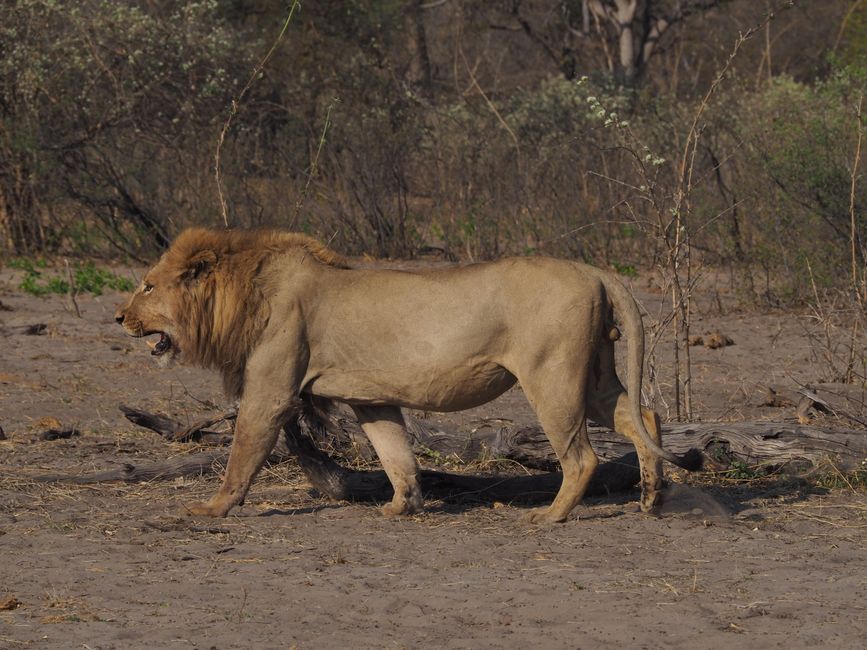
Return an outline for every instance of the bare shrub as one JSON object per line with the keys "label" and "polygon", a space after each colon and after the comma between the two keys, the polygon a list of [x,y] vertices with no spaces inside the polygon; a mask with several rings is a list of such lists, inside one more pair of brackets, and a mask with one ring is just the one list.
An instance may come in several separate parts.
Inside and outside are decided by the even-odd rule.
{"label": "bare shrub", "polygon": [[[200,195],[193,197],[191,171],[202,168],[198,164],[205,147],[202,137],[220,113],[235,82],[233,70],[249,58],[217,13],[216,1],[190,3],[148,12],[134,4],[94,0],[66,4],[44,0],[25,0],[0,7],[0,102],[2,163],[0,169],[0,232],[8,248],[18,252],[92,244],[90,233],[81,231],[84,223],[117,249],[134,256],[165,247],[172,230],[172,218],[197,205]],[[83,210],[91,219],[83,223]]]}

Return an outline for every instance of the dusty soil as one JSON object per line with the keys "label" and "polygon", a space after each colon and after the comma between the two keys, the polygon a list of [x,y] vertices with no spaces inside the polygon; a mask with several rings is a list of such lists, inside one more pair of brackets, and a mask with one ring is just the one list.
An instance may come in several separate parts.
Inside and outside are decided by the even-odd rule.
{"label": "dusty soil", "polygon": [[[374,504],[331,503],[313,494],[293,462],[265,468],[243,508],[220,522],[182,518],[180,503],[206,497],[218,486],[217,476],[133,484],[76,485],[38,482],[33,477],[50,471],[80,474],[146,458],[155,460],[200,451],[195,445],[172,444],[123,420],[118,403],[162,412],[189,423],[227,407],[215,376],[193,369],[159,370],[152,366],[143,343],[125,338],[111,318],[118,294],[78,298],[82,318],[76,318],[66,297],[35,298],[19,292],[16,273],[0,269],[0,424],[7,439],[0,442],[0,648],[235,648],[440,647],[459,648],[732,647],[862,647],[867,633],[867,500],[864,490],[826,489],[804,480],[738,480],[723,476],[671,477],[691,484],[677,492],[717,499],[733,516],[709,518],[674,512],[658,519],[637,513],[637,492],[586,501],[567,524],[539,527],[526,523],[524,507],[469,498],[451,502],[432,501],[424,515],[385,520]],[[822,383],[829,375],[810,319],[799,314],[743,312],[724,288],[710,293],[695,329],[724,332],[736,345],[719,349],[693,348],[696,415],[706,420],[794,420],[794,411],[760,407],[757,386],[809,383],[857,411],[864,396],[850,386]],[[530,423],[533,417],[518,389],[482,409],[435,418],[454,427],[483,426],[494,418]],[[659,345],[657,358],[660,394],[671,404],[667,345]],[[81,432],[70,439],[43,440],[39,434],[58,425]],[[652,312],[659,297],[638,282],[639,297]],[[42,334],[26,334],[26,326],[45,323]]]}

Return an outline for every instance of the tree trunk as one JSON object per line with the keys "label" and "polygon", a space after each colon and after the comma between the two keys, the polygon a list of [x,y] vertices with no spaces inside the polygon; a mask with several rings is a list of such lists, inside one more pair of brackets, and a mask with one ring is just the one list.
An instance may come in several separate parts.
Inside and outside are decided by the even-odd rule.
{"label": "tree trunk", "polygon": [[407,57],[409,62],[406,77],[409,84],[418,90],[421,96],[428,100],[432,99],[432,75],[423,15],[423,0],[412,0],[407,5],[404,23],[404,30],[406,38]]}
{"label": "tree trunk", "polygon": [[6,199],[6,192],[0,182],[0,250],[4,250],[10,253],[14,252],[14,242],[12,237],[11,216],[9,205]]}
{"label": "tree trunk", "polygon": [[637,74],[633,25],[638,0],[616,0],[617,10],[615,14],[619,36],[618,43],[619,58],[623,77],[622,81],[625,86],[630,87],[634,85]]}

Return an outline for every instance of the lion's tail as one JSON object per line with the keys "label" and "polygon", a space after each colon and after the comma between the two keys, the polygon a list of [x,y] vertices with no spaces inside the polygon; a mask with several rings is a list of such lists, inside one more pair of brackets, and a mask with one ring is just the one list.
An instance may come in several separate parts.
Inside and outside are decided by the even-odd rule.
{"label": "lion's tail", "polygon": [[621,282],[609,273],[594,268],[595,275],[602,283],[610,300],[624,327],[627,340],[627,369],[628,373],[627,390],[631,414],[638,433],[648,448],[662,458],[688,471],[696,471],[702,467],[702,456],[698,450],[693,449],[681,456],[665,450],[653,440],[647,430],[642,416],[640,403],[645,345],[642,318],[635,299]]}

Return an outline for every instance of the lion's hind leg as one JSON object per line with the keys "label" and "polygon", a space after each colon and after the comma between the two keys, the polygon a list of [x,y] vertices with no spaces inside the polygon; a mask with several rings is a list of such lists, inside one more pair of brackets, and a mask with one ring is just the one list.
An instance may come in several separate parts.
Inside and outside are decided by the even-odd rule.
{"label": "lion's hind leg", "polygon": [[530,520],[535,523],[553,523],[566,521],[572,510],[581,502],[598,463],[598,459],[588,439],[586,420],[566,430],[555,429],[543,426],[560,462],[563,474],[562,484],[554,500],[550,506],[536,509],[530,513]]}
{"label": "lion's hind leg", "polygon": [[[627,393],[623,392],[618,398],[614,416],[614,431],[622,432],[634,445],[639,457],[641,484],[641,492],[640,507],[643,512],[652,512],[662,504],[662,489],[664,485],[662,467],[662,459],[646,447],[633,422]],[[654,411],[642,407],[641,412],[645,427],[651,438],[657,445],[661,447],[660,417]]]}
{"label": "lion's hind leg", "polygon": [[[663,482],[662,477],[662,460],[648,448],[634,425],[629,404],[629,396],[615,376],[612,381],[610,377],[602,377],[598,391],[591,390],[588,396],[588,416],[599,424],[612,429],[628,438],[634,445],[639,458],[641,494],[640,507],[643,512],[651,512],[661,504]],[[641,408],[646,430],[657,445],[661,446],[659,417],[653,410]]]}
{"label": "lion's hind leg", "polygon": [[[530,520],[536,523],[546,523],[563,522],[582,499],[598,463],[598,459],[589,441],[585,412],[585,381],[583,377],[571,385],[547,386],[536,386],[534,382],[523,381],[522,386],[560,462],[563,474],[562,484],[553,502],[549,507],[536,509],[530,513]],[[539,373],[544,376],[552,373]]]}
{"label": "lion's hind leg", "polygon": [[382,508],[383,515],[394,516],[411,514],[423,510],[423,498],[419,483],[419,469],[410,445],[402,413],[398,407],[386,406],[352,406],[361,426],[374,448],[394,490],[393,500]]}

